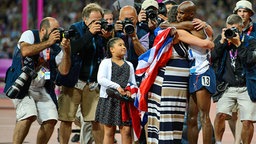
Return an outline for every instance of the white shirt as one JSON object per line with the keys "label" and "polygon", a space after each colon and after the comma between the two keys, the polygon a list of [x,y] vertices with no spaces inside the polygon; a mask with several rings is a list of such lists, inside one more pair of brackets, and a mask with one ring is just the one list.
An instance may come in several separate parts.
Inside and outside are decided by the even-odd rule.
{"label": "white shirt", "polygon": [[[26,30],[28,31],[23,32],[19,40],[17,45],[20,50],[20,44],[21,42],[25,42],[30,44],[34,44],[35,42],[35,40],[33,32],[30,30]],[[33,87],[43,87],[45,83],[45,79],[43,76],[42,78],[39,70],[38,72],[37,71],[38,75],[35,79],[32,80],[31,85]],[[58,66],[60,64],[63,53],[62,51],[55,57],[55,61]],[[45,60],[46,60],[46,50],[48,49],[45,49],[41,52]]]}
{"label": "white shirt", "polygon": [[[201,48],[196,46],[190,45],[189,44],[188,57],[190,60],[194,60],[195,62],[196,63],[192,66],[191,66],[190,70],[190,74],[194,74],[199,75],[204,73],[209,69],[210,65],[210,61],[209,61],[211,56],[210,51],[209,49]],[[205,33],[207,36],[206,32]]]}
{"label": "white shirt", "polygon": [[[105,98],[109,97],[108,96],[106,93],[106,89],[108,88],[112,88],[116,89],[121,86],[120,85],[112,81],[111,82],[112,67],[112,63],[111,58],[107,58],[103,60],[102,61],[100,64],[97,76],[97,80],[100,85],[101,85],[100,92],[100,97]],[[128,82],[132,83],[132,84],[136,85],[135,74],[134,75],[134,70],[133,66],[131,62],[126,61],[130,67],[130,74]]]}

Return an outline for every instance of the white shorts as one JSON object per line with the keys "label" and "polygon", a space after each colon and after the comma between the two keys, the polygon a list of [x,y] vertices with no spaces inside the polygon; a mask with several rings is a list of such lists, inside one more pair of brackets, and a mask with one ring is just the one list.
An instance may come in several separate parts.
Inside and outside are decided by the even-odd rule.
{"label": "white shorts", "polygon": [[227,114],[231,116],[235,106],[236,106],[237,103],[237,108],[240,112],[240,117],[241,121],[246,120],[256,121],[256,103],[251,101],[250,96],[249,98],[248,92],[246,87],[229,87],[222,96],[217,103],[217,113],[223,113]]}
{"label": "white shorts", "polygon": [[22,99],[14,99],[13,101],[14,105],[16,108],[16,120],[19,121],[20,121],[32,116],[37,116],[37,120],[39,124],[43,124],[41,123],[48,120],[58,120],[58,114],[56,106],[52,100],[52,99],[48,93],[46,92],[45,88],[35,89],[32,90],[30,87],[28,94],[28,96],[26,96]]}

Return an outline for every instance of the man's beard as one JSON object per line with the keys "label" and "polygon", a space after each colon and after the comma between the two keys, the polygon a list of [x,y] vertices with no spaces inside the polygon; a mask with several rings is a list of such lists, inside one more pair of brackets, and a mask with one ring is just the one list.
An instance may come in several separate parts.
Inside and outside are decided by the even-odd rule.
{"label": "man's beard", "polygon": [[49,39],[49,35],[47,30],[46,29],[46,34],[43,36],[42,41],[43,42],[48,40]]}

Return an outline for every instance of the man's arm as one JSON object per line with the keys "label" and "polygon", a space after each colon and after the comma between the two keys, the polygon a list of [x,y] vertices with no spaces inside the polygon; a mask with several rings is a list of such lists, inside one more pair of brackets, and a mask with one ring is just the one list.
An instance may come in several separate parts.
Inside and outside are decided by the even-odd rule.
{"label": "man's arm", "polygon": [[256,63],[256,39],[251,39],[248,41],[248,45],[245,44],[245,42],[241,44],[238,48],[238,54],[239,56],[242,60],[244,62],[247,64],[251,64]]}
{"label": "man's arm", "polygon": [[70,41],[69,39],[63,38],[62,43],[61,41],[61,46],[63,54],[61,61],[62,62],[58,65],[58,69],[61,74],[61,75],[65,75],[69,73],[70,68],[71,64],[71,58],[70,53],[71,55]]}
{"label": "man's arm", "polygon": [[140,42],[138,38],[136,33],[134,32],[135,33],[131,35],[132,41],[132,42],[134,46],[135,53],[139,56],[145,52],[146,52],[146,48],[143,47]]}
{"label": "man's arm", "polygon": [[214,45],[214,49],[211,53],[211,57],[213,62],[216,60],[217,60],[221,57],[222,57],[223,54],[225,49],[226,49],[227,43],[228,42],[224,41],[222,43],[221,38],[222,40],[221,35],[219,35],[214,41],[215,47]]}
{"label": "man's arm", "polygon": [[56,41],[60,39],[60,34],[58,30],[55,30],[49,35],[49,39],[43,42],[36,44],[30,44],[25,42],[21,42],[20,45],[20,47],[21,53],[23,57],[32,56],[38,54],[43,50],[50,47],[51,46],[56,43]]}
{"label": "man's arm", "polygon": [[[189,31],[194,35],[202,39],[206,39],[205,38],[208,36],[211,41],[213,38],[213,30],[211,26],[205,22],[204,22],[199,19],[195,19],[192,21],[185,21],[177,23],[178,22],[172,23],[165,22],[160,24],[160,28],[164,29],[165,28],[170,27],[174,27],[178,29],[183,29]],[[206,34],[204,33],[206,32]],[[205,35],[207,34],[207,36]],[[205,32],[204,31],[205,29]]]}
{"label": "man's arm", "polygon": [[179,22],[178,24],[178,22],[170,23],[166,21],[160,24],[160,26],[161,29],[164,29],[168,27],[175,27],[177,29],[182,29],[190,31],[194,29],[193,23],[190,21]]}

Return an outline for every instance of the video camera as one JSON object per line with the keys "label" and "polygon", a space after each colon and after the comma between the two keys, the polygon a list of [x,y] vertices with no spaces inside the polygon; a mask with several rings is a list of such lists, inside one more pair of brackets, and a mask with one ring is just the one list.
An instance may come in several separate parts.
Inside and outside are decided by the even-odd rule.
{"label": "video camera", "polygon": [[239,33],[239,30],[235,27],[231,27],[233,28],[230,28],[226,30],[225,31],[224,33],[225,37],[229,39],[237,36],[236,33]]}
{"label": "video camera", "polygon": [[125,18],[124,20],[119,23],[123,25],[123,30],[126,32],[124,33],[131,34],[135,31],[135,28],[132,21],[128,18]]}

